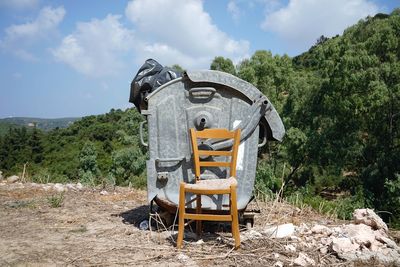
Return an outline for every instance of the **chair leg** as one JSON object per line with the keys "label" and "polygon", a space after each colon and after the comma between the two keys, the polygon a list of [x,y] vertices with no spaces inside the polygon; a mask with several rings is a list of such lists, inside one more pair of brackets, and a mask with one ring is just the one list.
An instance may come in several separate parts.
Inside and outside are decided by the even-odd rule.
{"label": "chair leg", "polygon": [[[202,212],[201,205],[202,207],[201,200],[201,195],[198,194],[196,197],[196,212],[197,214],[201,214]],[[196,232],[197,238],[199,238],[201,237],[202,227],[202,222],[201,220],[197,220],[196,223]]]}
{"label": "chair leg", "polygon": [[231,192],[230,196],[231,198],[231,205],[230,210],[231,208],[232,224],[232,234],[234,238],[235,242],[235,249],[239,248],[240,246],[240,237],[239,226],[238,217],[237,202],[237,198],[236,185],[232,185],[234,186],[231,186]]}
{"label": "chair leg", "polygon": [[180,184],[179,197],[179,215],[178,228],[177,247],[179,250],[182,246],[182,244],[184,233],[184,226],[185,206],[185,185],[183,182]]}

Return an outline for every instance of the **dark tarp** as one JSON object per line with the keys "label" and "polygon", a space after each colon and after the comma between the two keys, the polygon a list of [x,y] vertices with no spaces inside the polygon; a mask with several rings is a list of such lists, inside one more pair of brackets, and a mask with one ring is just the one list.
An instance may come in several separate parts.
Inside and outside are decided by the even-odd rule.
{"label": "dark tarp", "polygon": [[144,100],[146,96],[159,87],[164,84],[172,80],[182,76],[182,73],[168,67],[164,67],[155,60],[153,59],[147,59],[141,67],[133,79],[131,83],[131,88],[129,102],[133,103],[139,111],[147,108],[147,104]]}

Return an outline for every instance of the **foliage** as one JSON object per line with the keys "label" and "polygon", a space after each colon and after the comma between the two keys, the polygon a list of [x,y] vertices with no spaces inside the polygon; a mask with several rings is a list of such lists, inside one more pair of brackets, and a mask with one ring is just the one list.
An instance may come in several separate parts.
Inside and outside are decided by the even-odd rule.
{"label": "foliage", "polygon": [[59,193],[61,194],[52,195],[47,198],[47,200],[49,204],[52,208],[56,208],[61,207],[64,200],[64,192]]}

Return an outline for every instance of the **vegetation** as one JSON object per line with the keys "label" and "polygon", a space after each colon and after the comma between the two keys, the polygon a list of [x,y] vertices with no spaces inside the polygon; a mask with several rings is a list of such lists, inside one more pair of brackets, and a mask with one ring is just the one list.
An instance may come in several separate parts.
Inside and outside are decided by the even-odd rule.
{"label": "vegetation", "polygon": [[[373,207],[380,211],[386,211],[381,215],[400,220],[400,60],[400,10],[396,9],[391,15],[378,14],[374,17],[368,17],[345,31],[343,35],[332,38],[321,37],[309,51],[294,58],[286,56],[274,56],[268,51],[257,51],[252,57],[241,62],[235,69],[236,75],[252,83],[269,97],[283,118],[287,133],[283,144],[271,144],[265,151],[258,168],[257,185],[261,190],[276,192],[284,182],[285,186],[284,195],[290,198],[296,195],[309,204],[317,208],[323,203],[326,210],[336,210],[342,217],[349,217],[353,208],[364,206]],[[232,73],[233,64],[227,59],[216,57],[211,67]],[[327,192],[334,201],[326,201],[322,196],[327,196]]]}
{"label": "vegetation", "polygon": [[[330,38],[322,36],[310,50],[296,57],[273,55],[268,51],[258,51],[235,66],[230,58],[216,57],[211,64],[211,69],[228,72],[252,83],[270,99],[283,119],[287,132],[283,144],[270,143],[261,150],[256,180],[256,191],[265,194],[280,194],[296,205],[308,204],[323,212],[335,214],[342,218],[349,218],[353,209],[360,207],[372,207],[380,211],[387,221],[392,220],[393,225],[399,224],[400,216],[400,47],[400,9],[389,15],[378,14],[374,17],[368,17],[345,31],[343,35]],[[145,168],[146,150],[140,146],[137,134],[139,122],[144,119],[133,108],[125,111],[113,110],[103,115],[85,117],[64,129],[56,128],[46,133],[36,128],[30,131],[25,128],[10,128],[0,140],[0,169],[7,175],[22,172],[23,165],[28,163],[28,174],[34,181],[45,182],[81,181],[88,184],[103,184],[145,186]]]}
{"label": "vegetation", "polygon": [[19,128],[26,127],[32,129],[35,127],[42,130],[47,131],[57,128],[65,128],[72,124],[75,121],[79,120],[81,118],[67,118],[47,119],[39,118],[17,117],[8,118],[0,119],[0,136],[6,134],[9,128]]}

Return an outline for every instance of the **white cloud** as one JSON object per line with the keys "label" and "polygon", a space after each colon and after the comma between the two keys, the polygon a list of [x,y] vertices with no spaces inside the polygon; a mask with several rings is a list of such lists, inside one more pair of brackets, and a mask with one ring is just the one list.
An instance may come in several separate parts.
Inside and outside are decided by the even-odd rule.
{"label": "white cloud", "polygon": [[318,37],[322,35],[329,37],[333,36],[337,34],[341,34],[346,27],[350,26],[368,15],[372,15],[378,12],[378,7],[370,1],[366,0],[338,0],[334,1],[328,0],[290,0],[288,5],[277,10],[267,13],[264,21],[261,26],[265,31],[275,32],[290,46],[295,46],[301,50],[305,50],[315,43]]}
{"label": "white cloud", "polygon": [[91,76],[99,76],[117,73],[123,65],[121,57],[128,51],[133,48],[134,42],[133,32],[122,25],[119,20],[122,16],[114,15],[108,15],[104,20],[93,19],[89,22],[82,22],[78,23],[75,32],[63,38],[62,42],[58,48],[52,50],[54,57],[59,61],[66,63],[79,72]]}
{"label": "white cloud", "polygon": [[125,13],[129,20],[132,21],[137,28],[139,38],[141,38],[141,44],[137,48],[139,57],[145,55],[149,57],[153,57],[166,65],[170,65],[176,63],[188,68],[208,68],[211,61],[215,56],[239,57],[244,56],[248,53],[249,47],[249,42],[242,40],[237,41],[231,38],[225,33],[218,29],[207,12],[204,11],[202,1],[198,0],[155,0],[151,1],[141,0],[134,0],[128,3]]}
{"label": "white cloud", "polygon": [[232,0],[228,2],[227,9],[228,11],[231,15],[233,19],[233,20],[237,22],[239,20],[241,13],[239,8],[237,4],[234,0]]}
{"label": "white cloud", "polygon": [[39,0],[0,0],[0,7],[4,7],[16,9],[30,9],[36,7],[38,4]]}
{"label": "white cloud", "polygon": [[16,25],[12,25],[5,29],[6,33],[6,39],[11,40],[26,39],[33,39],[42,37],[46,35],[50,31],[54,30],[63,19],[66,13],[64,8],[61,6],[56,8],[46,7],[42,8],[38,16],[34,21],[22,24]]}
{"label": "white cloud", "polygon": [[60,22],[62,21],[66,13],[64,7],[61,6],[56,8],[46,7],[42,8],[36,18],[32,21],[21,24],[13,24],[5,29],[5,35],[4,39],[0,40],[0,48],[6,51],[10,51],[19,58],[30,61],[34,61],[37,60],[36,56],[29,52],[29,48],[31,45],[39,40],[46,38],[55,31]]}

